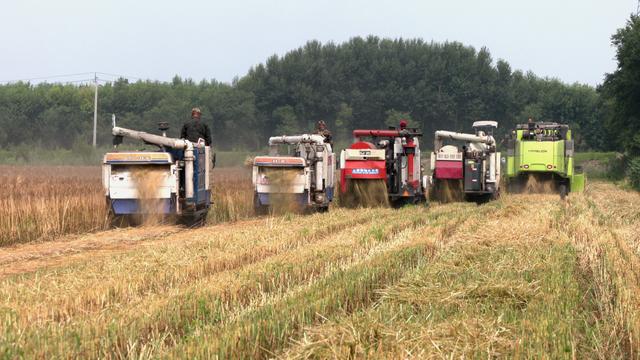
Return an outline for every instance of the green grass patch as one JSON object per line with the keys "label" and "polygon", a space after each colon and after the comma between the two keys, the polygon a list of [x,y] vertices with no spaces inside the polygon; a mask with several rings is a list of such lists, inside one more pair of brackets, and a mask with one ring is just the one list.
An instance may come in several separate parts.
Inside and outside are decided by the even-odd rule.
{"label": "green grass patch", "polygon": [[589,179],[610,180],[615,181],[624,178],[626,171],[626,164],[622,154],[614,152],[583,152],[581,153],[576,153],[574,158],[576,166],[581,166]]}
{"label": "green grass patch", "polygon": [[577,164],[580,165],[582,162],[592,160],[607,162],[616,158],[620,154],[616,152],[576,152],[574,158]]}

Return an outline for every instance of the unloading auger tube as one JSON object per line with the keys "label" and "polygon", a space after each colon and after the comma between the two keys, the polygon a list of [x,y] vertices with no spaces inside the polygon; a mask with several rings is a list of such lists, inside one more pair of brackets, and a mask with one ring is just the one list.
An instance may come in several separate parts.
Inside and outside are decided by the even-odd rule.
{"label": "unloading auger tube", "polygon": [[325,137],[319,135],[302,134],[304,135],[286,136],[287,135],[270,137],[269,140],[269,145],[291,144],[308,143],[312,143],[318,145],[323,145],[325,141]]}
{"label": "unloading auger tube", "polygon": [[[120,136],[143,141],[152,144],[164,146],[176,149],[184,150],[185,174],[185,179],[192,179],[194,174],[194,155],[193,151],[194,147],[193,143],[184,139],[171,138],[163,136],[151,134],[145,132],[132,130],[115,126],[111,129],[114,136]],[[191,199],[194,195],[193,181],[185,181],[185,196]]]}
{"label": "unloading auger tube", "polygon": [[434,150],[437,151],[442,147],[443,140],[447,139],[465,141],[474,143],[485,144],[488,146],[494,145],[495,141],[493,137],[489,135],[479,135],[460,133],[448,131],[436,131],[434,141]]}

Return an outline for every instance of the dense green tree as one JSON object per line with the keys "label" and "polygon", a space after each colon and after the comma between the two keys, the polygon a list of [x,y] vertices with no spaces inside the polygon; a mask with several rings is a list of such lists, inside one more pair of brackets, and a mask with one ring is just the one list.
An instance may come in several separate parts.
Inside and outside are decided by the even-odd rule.
{"label": "dense green tree", "polygon": [[391,127],[398,127],[401,120],[407,120],[409,128],[414,126],[414,122],[409,112],[398,111],[394,109],[392,109],[385,112],[386,115],[385,124]]}
{"label": "dense green tree", "polygon": [[632,14],[625,27],[618,30],[612,37],[612,43],[616,48],[617,69],[612,73],[606,75],[605,82],[598,90],[602,95],[600,115],[606,116],[607,121],[604,126],[603,136],[607,136],[611,146],[622,148],[626,151],[628,166],[627,170],[631,185],[640,190],[640,17]]}
{"label": "dense green tree", "polygon": [[628,151],[630,156],[640,156],[640,135],[640,87],[640,17],[632,15],[625,26],[617,31],[612,37],[612,43],[616,48],[616,57],[618,64],[616,71],[606,76],[605,82],[600,90],[610,107],[610,116],[606,124],[610,134],[617,145],[623,147]]}
{"label": "dense green tree", "polygon": [[[203,118],[211,127],[215,146],[224,149],[256,149],[264,147],[270,135],[311,131],[318,120],[326,121],[340,144],[348,143],[353,128],[383,128],[396,124],[400,117],[411,119],[411,125],[422,129],[429,144],[434,130],[469,131],[473,120],[498,119],[501,133],[505,133],[530,116],[540,120],[567,122],[574,127],[580,149],[604,149],[613,147],[603,134],[622,124],[639,102],[625,102],[629,112],[618,112],[612,96],[600,97],[592,87],[578,84],[568,85],[556,80],[537,77],[534,73],[514,72],[505,60],[494,61],[486,48],[476,49],[456,42],[434,43],[416,39],[386,39],[370,36],[365,38],[357,37],[340,44],[312,41],[281,56],[273,56],[248,71],[247,75],[228,84],[205,80],[198,82],[176,76],[169,82],[117,80],[100,86],[98,136],[99,144],[110,144],[111,114],[116,114],[120,125],[146,131],[157,132],[157,122],[170,122],[169,136],[177,136],[192,107],[202,108]],[[87,85],[39,84],[17,83],[0,86],[0,147],[15,147],[21,144],[71,148],[78,142],[88,144],[91,139],[93,108],[93,86]],[[635,78],[630,75],[611,75],[605,87],[626,91]],[[621,44],[626,33],[617,35],[615,42]],[[638,130],[637,122],[626,128]],[[615,140],[623,144],[625,136]],[[606,118],[612,118],[606,125],[602,120]]]}

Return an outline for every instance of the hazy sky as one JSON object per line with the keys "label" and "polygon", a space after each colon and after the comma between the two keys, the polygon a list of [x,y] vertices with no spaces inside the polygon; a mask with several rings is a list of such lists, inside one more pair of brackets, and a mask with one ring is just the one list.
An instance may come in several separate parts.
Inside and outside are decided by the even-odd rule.
{"label": "hazy sky", "polygon": [[382,37],[422,38],[428,41],[458,41],[477,48],[488,47],[494,59],[506,59],[514,69],[531,70],[541,76],[556,77],[567,82],[580,82],[595,85],[602,82],[603,74],[615,70],[614,51],[610,44],[610,37],[636,9],[637,0],[485,0],[481,1],[411,0],[380,1],[368,0],[274,0],[262,1],[236,0],[232,1],[98,0],[3,0],[0,9],[0,81],[63,74],[98,71],[167,81],[176,74],[197,80],[213,78],[224,81],[244,75],[251,66],[263,62],[272,54],[283,54],[311,40],[342,42],[354,36],[376,35]]}

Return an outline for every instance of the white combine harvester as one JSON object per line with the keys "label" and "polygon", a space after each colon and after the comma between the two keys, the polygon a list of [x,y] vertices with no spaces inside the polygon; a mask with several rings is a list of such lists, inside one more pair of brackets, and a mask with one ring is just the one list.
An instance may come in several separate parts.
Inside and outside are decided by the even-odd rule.
{"label": "white combine harvester", "polygon": [[198,225],[204,223],[211,201],[210,173],[213,166],[211,149],[202,142],[195,143],[182,139],[166,137],[167,123],[160,123],[161,136],[115,126],[115,118],[112,131],[115,147],[122,142],[123,137],[138,140],[158,147],[157,151],[114,151],[105,154],[103,162],[103,185],[113,224],[117,226],[140,222],[142,218],[150,216],[173,218],[188,225]]}
{"label": "white combine harvester", "polygon": [[[461,200],[474,201],[480,203],[499,197],[500,187],[500,153],[496,151],[496,143],[492,132],[499,124],[495,121],[486,120],[473,122],[474,134],[459,133],[448,131],[436,131],[434,139],[434,151],[431,155],[432,183],[431,193],[433,198],[442,201]],[[464,142],[464,146],[450,145],[444,145],[445,140]]]}
{"label": "white combine harvester", "polygon": [[[254,206],[256,213],[263,214],[277,206],[283,206],[288,209],[299,209],[305,211],[327,211],[334,194],[334,179],[335,157],[330,144],[325,143],[323,135],[305,135],[271,137],[268,142],[271,149],[269,156],[258,156],[253,159]],[[287,154],[281,155],[279,149],[287,146]]]}

